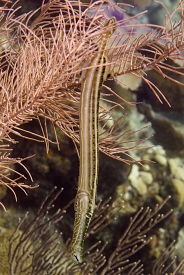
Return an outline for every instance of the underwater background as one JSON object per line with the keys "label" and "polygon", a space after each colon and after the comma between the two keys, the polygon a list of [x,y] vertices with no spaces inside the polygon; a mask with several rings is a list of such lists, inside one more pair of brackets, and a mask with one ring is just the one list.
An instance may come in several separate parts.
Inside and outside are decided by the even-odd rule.
{"label": "underwater background", "polygon": [[[122,86],[112,81],[109,84],[116,92],[127,100],[133,102],[139,102],[134,106],[126,106],[124,111],[126,124],[125,128],[135,131],[145,126],[150,125],[135,134],[135,138],[146,138],[144,149],[132,152],[134,157],[144,160],[142,166],[136,163],[130,165],[113,159],[100,153],[99,176],[97,192],[97,204],[101,201],[111,200],[106,203],[106,212],[97,212],[101,220],[104,214],[106,218],[95,232],[95,224],[89,229],[90,235],[85,242],[86,251],[100,240],[102,245],[108,242],[102,253],[108,259],[115,249],[118,241],[127,228],[130,220],[141,207],[154,209],[156,204],[161,204],[167,196],[171,196],[162,209],[161,213],[167,213],[170,209],[174,210],[157,225],[149,231],[148,236],[153,238],[138,252],[129,256],[130,263],[140,260],[145,268],[143,274],[153,274],[153,267],[156,261],[163,253],[168,245],[174,241],[177,249],[174,253],[177,257],[168,270],[173,273],[178,263],[183,260],[184,250],[184,87],[167,79],[155,72],[149,70],[148,77],[162,92],[170,103],[171,107],[165,103],[161,104],[146,84],[135,78],[126,77],[126,84]],[[14,146],[13,154],[23,158],[36,154],[33,158],[27,159],[24,163],[30,172],[34,180],[31,184],[40,187],[33,189],[27,190],[28,196],[20,189],[16,190],[18,201],[16,202],[11,191],[0,185],[0,198],[7,210],[0,209],[0,275],[10,275],[11,258],[9,250],[9,239],[18,225],[19,218],[23,218],[28,210],[29,213],[19,230],[24,231],[31,223],[46,195],[50,193],[55,185],[58,189],[65,188],[54,202],[54,206],[49,213],[45,213],[46,219],[50,219],[59,208],[64,208],[71,201],[62,219],[47,224],[49,229],[45,234],[40,233],[41,237],[37,236],[37,240],[44,246],[45,239],[49,238],[55,231],[63,233],[58,237],[60,241],[60,250],[66,251],[67,240],[72,236],[74,217],[73,200],[76,194],[79,169],[79,161],[75,146],[72,141],[58,129],[56,129],[60,147],[60,151],[55,144],[51,144],[47,155],[44,143],[39,143],[25,139],[19,139],[19,143]],[[71,262],[67,257],[61,262],[63,266],[52,273],[48,272],[49,267],[43,265],[43,270],[35,273],[31,269],[31,257],[27,257],[27,272],[18,270],[14,275],[25,274],[51,274],[55,275],[68,274],[72,275],[87,274],[91,275],[113,274],[103,271],[103,267],[95,271],[95,261],[91,261],[86,252],[84,259],[88,265],[90,264],[91,271],[85,271],[85,264],[74,268]],[[124,7],[130,17],[146,9],[147,13],[141,16],[140,20],[145,23],[158,24],[164,25],[166,11],[159,3],[151,0],[147,1],[141,1],[137,6],[137,1],[126,1],[126,3],[136,6],[133,8],[129,6]],[[41,1],[21,1],[21,13],[37,8],[41,5]],[[171,14],[180,1],[164,0],[162,2]],[[34,121],[24,126],[26,130],[39,132],[39,125]],[[52,126],[48,124],[49,137],[54,137]],[[137,273],[120,270],[118,274],[137,274]],[[30,243],[29,250],[35,251]],[[183,82],[180,76],[173,76]],[[30,178],[24,181],[30,185]],[[21,167],[15,168],[21,173]],[[17,238],[13,245],[19,242]],[[100,223],[97,218],[96,223]],[[178,275],[183,273],[178,271]],[[177,16],[173,19],[178,20]],[[116,117],[116,113],[112,114]]]}

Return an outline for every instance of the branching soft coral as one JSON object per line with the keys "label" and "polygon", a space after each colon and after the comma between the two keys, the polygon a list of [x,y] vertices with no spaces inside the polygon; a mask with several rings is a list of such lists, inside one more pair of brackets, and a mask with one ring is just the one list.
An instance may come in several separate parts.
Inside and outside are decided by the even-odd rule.
{"label": "branching soft coral", "polygon": [[[8,4],[0,8],[1,16],[1,51],[0,60],[1,64],[0,75],[0,85],[1,89],[0,102],[0,138],[3,148],[2,162],[7,155],[4,151],[7,143],[15,142],[11,135],[24,136],[49,143],[47,129],[41,124],[42,133],[39,137],[36,133],[28,133],[19,127],[24,123],[28,123],[30,120],[42,117],[51,121],[76,143],[80,143],[79,136],[80,80],[81,72],[88,68],[91,59],[98,49],[99,42],[102,36],[108,30],[104,23],[111,16],[115,16],[117,20],[114,25],[115,31],[108,43],[105,52],[109,61],[107,65],[117,81],[119,76],[129,73],[137,76],[145,81],[153,91],[160,101],[167,100],[161,92],[146,76],[146,70],[156,70],[164,77],[171,79],[167,72],[174,72],[183,76],[182,67],[170,65],[164,61],[167,59],[184,61],[183,48],[184,44],[183,37],[183,5],[182,0],[177,10],[181,11],[181,18],[179,22],[173,23],[170,15],[168,14],[165,27],[159,26],[146,26],[136,21],[138,16],[127,17],[122,9],[112,2],[102,0],[88,4],[84,4],[79,1],[68,1],[52,0],[47,3],[43,3],[40,9],[36,12],[32,12],[16,17],[16,4],[8,9]],[[100,135],[99,149],[106,154],[119,160],[129,162],[135,161],[128,152],[136,148],[141,148],[143,140],[137,141],[131,138],[133,131],[128,131],[119,135],[119,125],[120,117],[108,130],[107,123],[110,113],[115,108],[127,103],[122,97],[122,104],[113,102],[109,110],[101,107],[102,128],[107,135]],[[1,184],[5,184],[12,188],[19,183],[3,175],[3,170],[1,170],[2,178]],[[6,158],[6,165],[13,163],[20,163],[20,159]],[[138,37],[135,35],[137,28],[143,28],[144,33]],[[107,100],[102,93],[101,100]],[[115,93],[107,87],[111,94]],[[31,20],[36,13],[36,19]]]}

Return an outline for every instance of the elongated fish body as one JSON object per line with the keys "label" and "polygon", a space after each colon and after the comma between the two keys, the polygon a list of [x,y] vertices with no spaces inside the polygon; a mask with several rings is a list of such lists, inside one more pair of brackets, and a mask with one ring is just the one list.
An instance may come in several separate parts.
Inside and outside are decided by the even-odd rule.
{"label": "elongated fish body", "polygon": [[[99,104],[100,92],[104,81],[107,80],[108,74],[107,58],[104,54],[104,49],[106,44],[102,42],[101,46],[88,65],[90,68],[85,70],[82,75],[81,83],[82,85],[82,89],[80,105],[80,166],[77,196],[76,194],[74,209],[75,207],[75,217],[73,237],[72,239],[70,251],[74,259],[78,262],[82,262],[82,255],[85,236],[94,211],[98,174],[99,151],[98,140],[98,124]],[[112,33],[108,30],[107,34],[102,38],[105,42]],[[107,25],[114,23],[116,19],[112,18],[107,22]]]}

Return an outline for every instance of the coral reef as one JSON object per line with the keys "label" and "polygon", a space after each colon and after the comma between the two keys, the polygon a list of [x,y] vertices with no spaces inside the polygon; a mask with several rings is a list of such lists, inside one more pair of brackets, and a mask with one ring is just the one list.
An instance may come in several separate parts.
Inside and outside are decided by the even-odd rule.
{"label": "coral reef", "polygon": [[[10,238],[13,234],[15,230],[6,228],[0,227],[0,260],[1,258],[0,265],[0,274],[5,275],[10,275],[10,267],[9,260],[11,263],[11,259],[9,259]],[[25,262],[23,269],[22,266],[17,263],[14,264],[18,265],[16,267],[16,274],[19,274],[26,275],[31,273],[32,269],[31,264],[32,266],[32,256],[30,252],[31,248],[31,244],[32,243],[28,242],[26,247],[26,251],[24,248],[24,251],[22,246],[21,250],[20,254],[22,254],[21,262]],[[14,251],[19,243],[20,243],[20,236],[23,232],[19,229],[17,232],[17,237],[14,242],[11,248],[13,252]]]}
{"label": "coral reef", "polygon": [[[131,218],[128,226],[118,240],[117,245],[113,245],[113,249],[109,256],[103,254],[107,253],[106,248],[107,244],[102,244],[97,240],[84,254],[84,263],[79,265],[72,261],[68,255],[67,247],[68,241],[66,243],[66,247],[62,242],[61,237],[55,229],[57,223],[61,221],[68,205],[63,208],[58,210],[51,215],[49,213],[53,207],[52,204],[59,195],[62,190],[56,192],[53,188],[51,193],[46,197],[36,215],[36,216],[24,230],[20,233],[20,227],[22,227],[27,217],[27,214],[19,224],[16,231],[11,237],[10,241],[9,260],[10,275],[23,274],[23,270],[27,270],[26,274],[50,274],[63,274],[74,275],[78,274],[82,275],[86,274],[91,275],[100,274],[98,275],[117,274],[123,274],[126,270],[126,274],[133,275],[142,274],[144,268],[140,261],[134,261],[133,256],[150,242],[150,248],[152,245],[152,254],[154,249],[156,255],[156,247],[154,248],[153,239],[147,236],[148,232],[156,225],[170,214],[171,211],[165,212],[165,214],[159,214],[160,210],[163,209],[166,200],[159,206],[157,205],[152,211],[150,208],[140,209],[133,218]],[[173,270],[173,274],[181,275],[184,270],[184,263],[183,259],[179,264],[175,263],[173,244],[165,248],[164,242],[162,249],[163,253],[157,249],[157,259],[152,268],[152,275],[161,275],[170,270]],[[97,207],[91,224],[89,229],[87,239],[93,235],[97,236],[98,231],[103,234],[101,230],[105,230],[112,222],[111,211],[116,207],[107,200],[106,202],[100,202]],[[4,252],[7,254],[7,247]]]}
{"label": "coral reef", "polygon": [[[183,25],[179,12],[182,8],[182,2],[174,15],[178,21],[178,25],[173,24],[170,31],[160,28],[160,34],[154,38],[146,33],[148,29],[143,26],[143,32],[138,39],[133,35],[127,38],[131,51],[127,52],[127,44],[110,45],[114,50],[113,54],[107,48],[107,54],[116,71],[118,66],[120,76],[130,73],[132,78],[125,85],[126,89],[121,90],[123,79],[118,76],[113,77],[120,85],[111,84],[103,91],[100,103],[100,148],[108,157],[100,155],[100,170],[97,200],[113,196],[114,203],[107,215],[100,211],[95,213],[89,233],[91,237],[86,239],[86,247],[92,247],[86,250],[84,263],[80,266],[74,266],[68,258],[63,241],[72,236],[73,208],[67,208],[68,217],[62,220],[58,215],[54,221],[44,212],[43,221],[50,231],[50,224],[54,224],[51,232],[63,230],[64,239],[56,234],[56,240],[60,241],[63,251],[59,245],[54,242],[55,248],[49,242],[53,240],[48,238],[48,252],[46,257],[50,257],[49,268],[52,264],[51,274],[56,275],[57,263],[60,262],[59,273],[67,274],[108,274],[113,270],[111,259],[116,259],[118,251],[123,260],[123,253],[127,254],[126,245],[121,243],[122,232],[127,232],[125,228],[129,221],[130,214],[137,215],[136,225],[141,221],[139,207],[150,205],[152,209],[157,202],[161,203],[168,194],[172,198],[166,203],[166,208],[174,208],[173,212],[159,230],[152,231],[153,237],[149,244],[142,249],[140,255],[134,254],[127,274],[138,274],[142,272],[134,262],[141,258],[144,263],[145,274],[169,274],[179,275],[183,274],[183,227],[184,191],[183,167],[184,163],[183,148],[183,89],[181,85],[183,81],[182,68],[174,63],[177,58],[183,59],[182,53],[183,41],[180,35]],[[9,208],[19,208],[21,214],[27,210],[31,212],[31,217],[38,207],[42,196],[55,185],[65,187],[66,195],[56,202],[56,207],[61,207],[73,198],[77,189],[78,167],[78,158],[75,152],[79,143],[79,132],[78,117],[80,105],[80,75],[88,66],[89,62],[97,49],[98,39],[104,30],[104,13],[103,8],[97,12],[94,21],[89,20],[88,13],[77,13],[81,6],[76,2],[75,12],[68,14],[71,9],[70,5],[66,7],[57,1],[51,1],[52,7],[44,6],[48,21],[44,21],[44,16],[29,22],[27,14],[14,20],[9,9],[8,23],[2,28],[12,34],[9,38],[10,48],[4,47],[8,37],[2,35],[1,47],[2,55],[1,88],[2,93],[0,97],[2,114],[0,134],[3,141],[0,148],[2,160],[0,164],[1,183],[6,182],[8,187],[15,188],[15,198],[18,197],[18,204],[14,204],[12,194],[3,186],[0,192],[0,196],[8,211],[6,219],[1,215],[2,234],[3,238],[0,257],[2,270],[7,269],[7,262],[6,258],[9,240],[17,214]],[[58,7],[65,12],[64,21],[67,27],[66,44],[63,51],[61,45],[64,30],[58,29],[60,14],[52,18],[53,7],[58,11]],[[31,180],[23,177],[26,166],[35,180],[32,186],[41,186],[33,190],[28,190],[28,197],[15,187],[29,187]],[[178,254],[181,264],[177,264],[169,255],[170,251],[166,249],[173,239],[177,240],[179,251],[172,251],[171,256]],[[42,274],[43,269],[48,272],[48,267],[44,265],[39,254],[35,267],[39,268],[24,274]],[[158,92],[157,88],[164,93],[172,108],[164,104],[160,105],[152,92]],[[13,260],[10,256],[9,261],[15,274],[20,275],[15,271],[18,254],[22,255],[21,248]],[[122,38],[121,28],[129,33],[129,29],[119,23],[114,38],[114,42],[119,34]],[[160,267],[165,262],[163,258],[154,265],[155,260],[163,254],[172,266]],[[79,35],[79,26],[75,27],[75,22],[85,22],[83,33]],[[123,274],[127,271],[117,269],[121,266],[117,259],[115,274]],[[14,149],[12,155],[7,154],[7,140]],[[48,233],[37,248],[41,252]],[[145,141],[145,147],[152,147],[147,150],[139,150],[131,151],[131,149],[143,149],[142,141]],[[106,247],[98,243],[99,239],[110,242]],[[61,129],[56,129],[46,122],[47,118]],[[168,40],[165,47],[162,38],[171,36],[171,41]],[[24,166],[21,161],[36,153],[37,157],[25,160]],[[126,62],[126,66],[121,67],[118,62],[122,59]],[[96,230],[98,219],[105,221]],[[141,131],[137,131],[149,123],[151,127]],[[35,237],[36,243],[42,232],[38,231]],[[16,233],[10,242],[16,243]],[[50,151],[46,152],[49,142],[57,139],[49,145]],[[26,216],[25,222],[32,224],[30,219]],[[119,239],[120,241],[118,248],[113,248]],[[120,159],[131,164],[118,163]],[[16,247],[23,244],[17,239]],[[11,175],[7,174],[8,166],[11,170]],[[152,53],[156,48],[157,52],[152,58]],[[172,74],[173,69],[181,75]],[[67,136],[74,140],[74,146]],[[172,37],[171,33],[176,33],[176,38]],[[137,101],[145,104],[132,104]],[[35,144],[32,139],[36,139],[39,143]],[[167,29],[172,21],[168,20]],[[56,150],[60,143],[60,152]],[[172,61],[164,62],[170,57]],[[8,79],[12,74],[14,80]],[[28,140],[21,139],[26,135]],[[71,27],[67,25],[71,19]],[[161,44],[156,46],[155,40]],[[57,217],[61,224],[57,225]],[[49,248],[54,252],[51,256]],[[132,21],[134,26],[138,21]],[[168,78],[174,81],[172,85]],[[38,71],[33,70],[37,65]],[[21,84],[17,85],[17,78]],[[154,136],[147,140],[154,132]],[[15,249],[10,248],[12,254]],[[48,24],[52,29],[47,29]],[[26,232],[24,227],[21,232]],[[35,122],[29,122],[34,118]],[[31,240],[31,252],[33,244]],[[28,265],[33,266],[31,261]],[[9,65],[7,71],[7,60]],[[124,117],[125,112],[129,113]],[[13,175],[13,171],[18,173]]]}

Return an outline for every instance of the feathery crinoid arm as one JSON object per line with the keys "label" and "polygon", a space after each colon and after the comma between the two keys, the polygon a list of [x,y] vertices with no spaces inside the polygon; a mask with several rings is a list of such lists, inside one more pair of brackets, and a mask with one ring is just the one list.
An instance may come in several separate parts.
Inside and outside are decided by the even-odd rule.
{"label": "feathery crinoid arm", "polygon": [[[1,37],[0,46],[0,60],[1,64],[0,73],[0,110],[1,114],[0,121],[0,142],[14,142],[11,135],[28,136],[34,139],[48,143],[49,139],[45,129],[39,136],[32,132],[28,133],[21,128],[22,124],[36,118],[42,117],[51,121],[76,143],[79,143],[79,121],[81,73],[87,69],[98,48],[99,42],[103,34],[108,32],[108,26],[103,25],[110,17],[118,15],[115,25],[116,29],[105,49],[105,54],[108,58],[108,67],[115,80],[121,82],[118,77],[130,73],[138,77],[148,84],[160,101],[166,100],[159,89],[146,77],[146,70],[154,70],[160,73],[163,77],[170,78],[167,72],[174,72],[182,76],[183,74],[182,67],[164,62],[167,59],[184,61],[183,48],[184,44],[183,37],[183,5],[181,1],[176,11],[181,11],[181,18],[180,22],[172,23],[171,15],[167,14],[166,26],[149,26],[133,21],[139,16],[128,17],[120,7],[108,0],[101,0],[88,4],[84,4],[79,1],[67,1],[52,0],[47,3],[44,3],[37,13],[33,12],[15,17],[16,6],[5,6],[0,8],[0,17],[1,21],[0,28]],[[116,118],[112,126],[108,126],[109,116],[114,109],[121,107],[127,103],[122,97],[122,104],[117,102],[113,99],[109,107],[105,109],[102,105],[100,109],[100,117],[102,125],[102,131],[99,135],[99,149],[106,154],[119,160],[129,162],[134,161],[129,152],[136,148],[141,148],[143,140],[132,139],[133,132],[129,130],[121,131],[123,116]],[[136,38],[135,34],[136,28],[144,28],[144,33]],[[110,94],[114,95],[113,91],[108,88]],[[102,95],[101,100],[108,100]],[[108,14],[110,10],[116,14]],[[33,14],[37,16],[33,21]]]}

